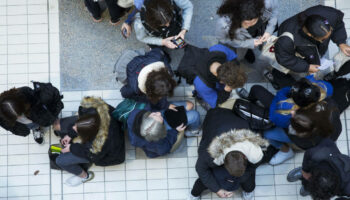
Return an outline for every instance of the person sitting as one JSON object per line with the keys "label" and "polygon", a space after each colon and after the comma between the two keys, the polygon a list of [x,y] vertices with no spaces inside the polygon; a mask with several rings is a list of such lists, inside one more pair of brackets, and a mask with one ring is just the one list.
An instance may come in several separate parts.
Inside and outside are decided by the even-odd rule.
{"label": "person sitting", "polygon": [[343,196],[350,197],[350,167],[349,169],[350,160],[349,156],[342,154],[339,150],[334,141],[328,138],[323,140],[320,144],[306,151],[303,159],[302,166],[294,169],[288,173],[287,180],[290,182],[295,182],[301,179],[302,185],[300,191],[300,195],[304,196],[311,195],[313,199],[326,199],[328,200],[335,196]]}
{"label": "person sitting", "polygon": [[124,133],[121,131],[119,122],[112,117],[111,114],[114,109],[100,98],[94,97],[84,97],[80,105],[78,115],[57,120],[54,125],[54,130],[58,133],[61,138],[61,144],[65,147],[61,150],[61,154],[56,159],[56,164],[62,169],[75,175],[65,181],[68,186],[76,186],[91,180],[94,178],[94,173],[86,169],[82,168],[81,164],[91,164],[93,163],[98,166],[109,166],[123,163],[125,160],[125,148]]}
{"label": "person sitting", "polygon": [[156,48],[142,56],[138,56],[133,59],[127,66],[127,83],[120,90],[121,94],[123,98],[129,98],[134,100],[140,102],[150,103],[152,107],[156,110],[164,110],[175,105],[171,105],[167,100],[167,96],[172,96],[174,89],[176,86],[176,81],[172,79],[172,72],[167,59],[163,51],[158,48]]}
{"label": "person sitting", "polygon": [[185,77],[188,84],[193,84],[196,89],[192,92],[206,110],[214,108],[228,100],[230,96],[232,89],[238,88],[243,86],[247,80],[247,76],[243,68],[239,66],[239,65],[235,59],[237,57],[234,51],[223,45],[219,44],[213,46],[208,49],[204,48],[201,49],[190,45],[186,47],[184,55],[179,65],[178,70],[179,74],[183,77]]}
{"label": "person sitting", "polygon": [[[130,10],[133,5],[133,1],[131,0],[104,0],[106,4],[111,18],[109,22],[112,25],[118,25],[120,22],[120,20],[127,11]],[[94,22],[100,22],[103,20],[102,15],[101,17],[103,11],[100,5],[99,1],[102,1],[100,0],[84,0],[85,5],[88,10],[90,13]]]}
{"label": "person sitting", "polygon": [[171,41],[174,39],[181,38],[184,40],[186,34],[190,28],[193,12],[193,6],[190,0],[145,0],[140,12],[135,15],[134,27],[136,35],[136,38],[140,41],[149,45],[152,47],[157,46],[163,46],[170,49],[174,49],[178,47]]}
{"label": "person sitting", "polygon": [[143,110],[137,109],[133,110],[130,114],[127,121],[128,134],[130,142],[133,146],[142,148],[141,149],[145,152],[146,156],[152,158],[165,155],[176,150],[176,149],[180,144],[184,136],[201,136],[200,123],[200,116],[198,112],[193,109],[193,103],[189,102],[173,102],[172,104],[177,106],[162,112],[152,112],[147,108]]}
{"label": "person sitting", "polygon": [[[330,40],[339,46],[340,49],[345,55],[350,56],[350,48],[346,43],[347,35],[343,19],[344,15],[341,11],[331,7],[327,7],[322,5],[318,5],[307,9],[304,11],[284,21],[279,28],[278,35],[281,36],[283,33],[288,32],[292,34],[294,38],[294,40],[288,37],[280,37],[277,41],[275,45],[275,56],[279,64],[295,73],[315,73],[322,64],[321,60],[327,52]],[[272,72],[274,81],[282,87],[289,86],[293,84],[296,80],[289,74],[284,74],[275,69]],[[299,57],[295,55],[299,53]]]}
{"label": "person sitting", "polygon": [[0,126],[16,135],[25,137],[26,136],[33,132],[34,139],[38,144],[42,144],[44,141],[44,128],[52,125],[57,118],[63,107],[62,98],[57,88],[53,87],[50,83],[45,83],[33,82],[34,89],[27,87],[13,88],[0,94]]}
{"label": "person sitting", "polygon": [[[243,190],[243,199],[248,200],[254,197],[253,192],[255,188],[255,171],[264,156],[262,147],[267,147],[268,142],[257,134],[249,130],[249,125],[247,121],[234,114],[230,109],[219,108],[210,109],[207,114],[203,123],[203,135],[198,150],[198,159],[196,163],[196,170],[199,177],[196,181],[188,198],[192,200],[199,199],[202,192],[207,189],[215,193],[221,198],[227,198],[232,196],[234,190],[241,186]],[[229,185],[222,177],[229,177],[229,180],[236,180]]]}
{"label": "person sitting", "polygon": [[243,54],[248,62],[251,63],[255,62],[255,56],[252,50],[256,49],[269,39],[269,37],[277,30],[278,0],[225,0],[216,13],[220,16],[216,26],[216,33],[220,43],[236,48],[238,48],[238,52]]}

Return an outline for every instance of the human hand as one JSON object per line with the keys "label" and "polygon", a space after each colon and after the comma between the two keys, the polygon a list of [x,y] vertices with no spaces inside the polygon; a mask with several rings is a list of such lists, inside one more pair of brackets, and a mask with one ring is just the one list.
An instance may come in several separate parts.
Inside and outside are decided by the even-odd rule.
{"label": "human hand", "polygon": [[264,33],[264,34],[260,39],[261,42],[265,42],[270,38],[271,34],[267,32]]}
{"label": "human hand", "polygon": [[[128,24],[124,22],[121,27],[121,31],[123,36],[127,38],[131,35],[132,27]],[[123,32],[124,28],[126,30],[126,34],[124,33]]]}
{"label": "human hand", "polygon": [[319,71],[318,67],[321,67],[318,65],[310,64],[309,68],[309,72],[310,74],[315,73]]}
{"label": "human hand", "polygon": [[256,47],[262,44],[263,43],[261,39],[255,39],[254,42],[254,46]]}
{"label": "human hand", "polygon": [[68,144],[64,146],[66,147],[62,149],[61,150],[62,153],[66,153],[70,152],[70,144]]}
{"label": "human hand", "polygon": [[67,135],[66,134],[62,140],[61,138],[61,144],[64,145],[64,146],[69,144],[71,140],[71,138]]}
{"label": "human hand", "polygon": [[350,56],[350,46],[346,44],[340,44],[339,47],[342,52],[347,56]]}
{"label": "human hand", "polygon": [[228,198],[233,196],[233,192],[229,192],[223,189],[220,189],[217,193],[216,191],[217,196],[219,196],[221,198]]}
{"label": "human hand", "polygon": [[233,89],[229,86],[227,85],[226,84],[224,90],[227,92],[232,92]]}
{"label": "human hand", "polygon": [[170,49],[174,49],[177,48],[177,44],[176,46],[171,40],[175,39],[175,37],[171,36],[173,37],[167,37],[169,38],[162,39],[162,45]]}
{"label": "human hand", "polygon": [[183,29],[183,30],[179,32],[179,33],[175,38],[175,39],[180,38],[182,38],[184,40],[185,39],[185,35],[187,32],[187,30]]}
{"label": "human hand", "polygon": [[302,175],[304,179],[309,180],[310,176],[311,178],[311,173],[308,173],[302,170]]}
{"label": "human hand", "polygon": [[177,112],[179,110],[177,110],[175,105],[174,104],[170,104],[168,108],[168,109],[173,110]]}
{"label": "human hand", "polygon": [[179,132],[183,132],[187,127],[187,125],[186,127],[183,123],[177,127],[176,130]]}

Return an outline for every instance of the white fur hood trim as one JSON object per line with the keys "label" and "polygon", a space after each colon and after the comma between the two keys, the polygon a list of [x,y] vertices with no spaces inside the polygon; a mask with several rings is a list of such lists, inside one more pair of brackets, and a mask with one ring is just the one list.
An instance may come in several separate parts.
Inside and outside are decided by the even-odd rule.
{"label": "white fur hood trim", "polygon": [[153,71],[158,71],[162,68],[165,68],[165,66],[163,62],[157,61],[159,62],[155,62],[144,67],[142,69],[139,74],[138,79],[138,87],[141,91],[142,93],[146,94],[146,86],[145,86],[148,74]]}
{"label": "white fur hood trim", "polygon": [[223,165],[225,157],[229,152],[234,151],[238,151],[245,155],[250,163],[256,164],[263,158],[263,154],[262,147],[268,147],[268,141],[264,139],[259,135],[247,129],[241,129],[237,130],[231,130],[216,137],[210,144],[208,148],[209,153],[214,160],[213,162],[217,165]]}

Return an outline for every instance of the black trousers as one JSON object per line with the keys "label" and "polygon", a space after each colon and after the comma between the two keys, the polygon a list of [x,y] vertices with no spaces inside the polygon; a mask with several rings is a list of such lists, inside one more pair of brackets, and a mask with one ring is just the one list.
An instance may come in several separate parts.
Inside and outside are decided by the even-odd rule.
{"label": "black trousers", "polygon": [[[120,19],[124,14],[126,9],[123,8],[119,6],[118,7],[117,0],[105,0],[106,3],[111,17],[111,21],[114,23],[119,21]],[[85,5],[89,11],[95,19],[100,19],[101,17],[101,13],[102,11],[98,2],[94,2],[93,0],[84,0],[85,4]]]}
{"label": "black trousers", "polygon": [[264,106],[267,110],[269,108],[271,104],[274,97],[274,95],[269,91],[267,89],[260,85],[254,85],[251,89],[249,93],[249,97],[248,97],[250,101],[254,102],[256,101],[260,101]]}
{"label": "black trousers", "polygon": [[296,82],[296,79],[294,78],[289,74],[285,74],[276,69],[273,69],[271,73],[272,73],[274,81],[278,84],[280,88],[291,86]]}

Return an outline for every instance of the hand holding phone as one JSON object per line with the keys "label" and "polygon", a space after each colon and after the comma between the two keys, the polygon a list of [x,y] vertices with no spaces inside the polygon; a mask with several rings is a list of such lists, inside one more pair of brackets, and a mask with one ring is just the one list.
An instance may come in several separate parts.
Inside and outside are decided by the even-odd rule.
{"label": "hand holding phone", "polygon": [[187,44],[180,36],[179,38],[171,40],[177,47],[178,48],[182,48]]}

